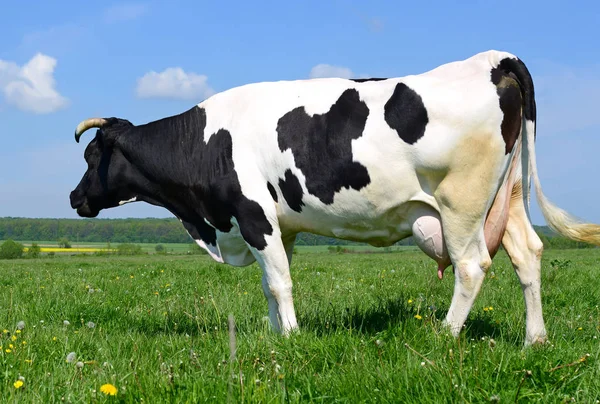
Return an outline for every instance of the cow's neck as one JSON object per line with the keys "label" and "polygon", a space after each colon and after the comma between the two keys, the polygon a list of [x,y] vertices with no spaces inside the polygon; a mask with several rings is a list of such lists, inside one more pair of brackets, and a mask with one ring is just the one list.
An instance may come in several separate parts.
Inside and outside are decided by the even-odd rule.
{"label": "cow's neck", "polygon": [[[124,154],[129,161],[140,172],[140,178],[136,187],[140,193],[139,199],[155,205],[165,207],[178,217],[191,223],[207,220],[216,222],[214,212],[210,211],[206,206],[214,206],[208,191],[208,179],[203,175],[207,171],[202,168],[203,155],[205,150],[204,131],[206,120],[204,110],[195,107],[181,114],[131,128],[129,133],[120,139]],[[229,227],[230,223],[221,223],[220,226]]]}
{"label": "cow's neck", "polygon": [[129,161],[143,173],[146,178],[156,184],[160,184],[169,187],[188,187],[196,181],[200,167],[201,157],[196,151],[200,148],[198,142],[203,142],[203,133],[206,122],[204,111],[197,106],[183,113],[131,128],[127,135],[121,137],[120,142]]}

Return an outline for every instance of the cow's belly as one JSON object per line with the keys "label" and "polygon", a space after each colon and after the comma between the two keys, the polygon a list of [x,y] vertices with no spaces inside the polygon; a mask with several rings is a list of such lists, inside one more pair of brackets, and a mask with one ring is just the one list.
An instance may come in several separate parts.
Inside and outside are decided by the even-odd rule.
{"label": "cow's belly", "polygon": [[412,235],[412,225],[417,218],[428,212],[436,212],[436,209],[427,204],[430,198],[426,195],[418,195],[412,198],[405,198],[395,201],[388,199],[385,205],[375,205],[372,199],[368,199],[365,194],[348,199],[345,204],[342,197],[330,206],[308,204],[304,206],[301,214],[283,214],[279,216],[279,222],[284,233],[307,232],[346,240],[366,243],[379,247],[389,246],[403,239]]}

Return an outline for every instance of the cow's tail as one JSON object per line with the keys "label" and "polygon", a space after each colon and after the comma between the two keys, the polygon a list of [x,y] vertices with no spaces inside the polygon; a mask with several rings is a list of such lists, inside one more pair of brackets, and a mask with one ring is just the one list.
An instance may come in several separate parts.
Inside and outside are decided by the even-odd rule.
{"label": "cow's tail", "polygon": [[533,179],[538,204],[549,227],[558,233],[572,240],[583,242],[600,246],[600,225],[584,222],[560,208],[547,199],[542,190],[537,170],[535,147],[536,131],[536,110],[533,81],[529,72],[524,63],[517,58],[505,58],[500,63],[500,67],[514,75],[518,81],[520,86],[523,100],[523,120],[521,137],[522,145],[522,174],[523,196],[528,215],[529,217],[530,180]]}

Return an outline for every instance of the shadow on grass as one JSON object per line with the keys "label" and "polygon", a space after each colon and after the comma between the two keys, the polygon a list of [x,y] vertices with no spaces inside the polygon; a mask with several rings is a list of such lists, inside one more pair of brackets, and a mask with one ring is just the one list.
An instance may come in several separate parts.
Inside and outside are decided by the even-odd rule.
{"label": "shadow on grass", "polygon": [[[321,309],[320,311],[300,316],[299,321],[300,327],[321,336],[334,334],[342,330],[346,331],[351,330],[359,334],[372,335],[395,328],[404,329],[409,322],[414,321],[417,313],[415,306],[407,304],[407,298],[380,300],[377,306],[366,309],[356,306],[336,313],[330,305],[329,310]],[[518,344],[522,343],[520,335],[516,335],[505,325],[496,323],[491,317],[472,312],[467,320],[465,330],[461,333],[465,338],[470,339],[492,338]],[[442,330],[442,323],[447,313],[447,309],[440,309],[425,306],[425,309],[421,308],[420,313],[423,317],[427,314],[427,318],[423,318],[424,323],[431,325],[438,330]]]}
{"label": "shadow on grass", "polygon": [[[348,331],[368,336],[392,329],[404,330],[410,322],[414,322],[417,311],[415,304],[407,304],[407,297],[401,297],[393,299],[382,299],[375,305],[366,308],[359,305],[336,310],[332,305],[316,307],[314,311],[306,313],[300,312],[298,320],[300,331],[307,331],[320,337]],[[132,331],[152,336],[174,334],[194,336],[227,332],[227,315],[217,316],[194,317],[180,310],[169,312],[167,316],[154,314],[145,315],[138,313],[116,312],[108,307],[80,308],[73,310],[84,318],[97,322],[99,326],[113,329]],[[506,324],[497,324],[492,317],[472,312],[461,335],[468,339],[492,338],[518,344],[522,343],[520,335],[515,335]],[[424,323],[437,330],[443,329],[441,324],[447,313],[447,309],[439,309],[422,304],[419,312]],[[251,315],[243,318],[236,318],[236,327],[240,332],[249,333],[263,332],[265,328],[264,316]]]}
{"label": "shadow on grass", "polygon": [[[406,322],[412,320],[416,314],[415,307],[406,303],[408,298],[402,297],[392,299],[380,300],[377,305],[366,309],[364,307],[356,306],[342,310],[336,310],[330,305],[326,308],[310,313],[304,314],[300,314],[299,323],[301,327],[318,335],[323,335],[332,334],[342,330],[354,330],[358,333],[367,335],[376,334],[382,331],[397,327],[403,327]],[[428,314],[432,314],[435,320],[442,319],[445,314],[435,310],[428,310]]]}

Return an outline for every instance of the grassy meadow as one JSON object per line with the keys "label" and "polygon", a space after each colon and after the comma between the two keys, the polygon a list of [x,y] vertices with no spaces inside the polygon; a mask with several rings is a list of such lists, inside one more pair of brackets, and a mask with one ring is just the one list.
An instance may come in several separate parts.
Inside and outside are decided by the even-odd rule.
{"label": "grassy meadow", "polygon": [[[543,305],[550,343],[545,346],[523,350],[525,327],[523,296],[506,254],[501,252],[495,260],[460,338],[454,339],[440,326],[450,302],[455,277],[449,269],[441,282],[436,276],[435,264],[422,253],[410,250],[383,254],[338,254],[299,248],[292,267],[295,303],[301,331],[285,339],[271,332],[265,318],[268,309],[260,285],[261,272],[256,264],[242,269],[216,264],[205,256],[148,255],[137,257],[58,256],[51,258],[0,261],[0,363],[0,400],[4,402],[353,402],[425,403],[466,402],[597,402],[600,398],[600,250],[547,251],[543,263]],[[237,328],[237,352],[234,362],[230,357],[227,317],[234,315]],[[113,397],[100,391],[106,383],[118,389]]]}

